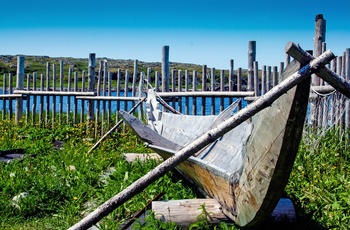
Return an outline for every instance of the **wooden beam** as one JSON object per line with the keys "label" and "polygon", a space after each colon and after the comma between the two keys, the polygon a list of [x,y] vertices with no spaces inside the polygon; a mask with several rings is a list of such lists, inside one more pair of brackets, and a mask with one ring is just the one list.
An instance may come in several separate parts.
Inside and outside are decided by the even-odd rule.
{"label": "wooden beam", "polygon": [[157,94],[163,98],[170,97],[192,97],[190,96],[196,97],[200,96],[221,97],[242,97],[253,96],[255,95],[254,91],[245,91],[235,92],[231,92],[225,91],[227,92],[211,91],[197,91],[193,92],[190,91],[186,92],[157,92]]}
{"label": "wooden beam", "polygon": [[130,97],[112,96],[77,96],[76,99],[87,100],[95,100],[112,101],[138,101],[143,99],[139,97]]}
{"label": "wooden beam", "polygon": [[166,222],[173,222],[180,226],[188,226],[194,223],[202,218],[206,218],[209,223],[219,223],[223,221],[229,221],[229,219],[223,214],[221,206],[215,199],[187,199],[183,200],[176,200],[160,201],[156,201],[152,202],[152,210],[155,214],[155,218],[161,221]]}
{"label": "wooden beam", "polygon": [[136,161],[136,160],[140,160],[142,162],[151,159],[153,159],[161,161],[164,159],[156,153],[125,153],[124,155],[123,153],[123,158],[128,162],[130,163]]}
{"label": "wooden beam", "polygon": [[36,91],[18,90],[17,90],[12,91],[16,94],[33,95],[39,95],[48,96],[46,95],[55,96],[93,96],[96,94],[93,92],[72,92],[50,91]]}
{"label": "wooden beam", "polygon": [[[337,90],[341,93],[350,98],[350,84],[343,78],[331,70],[324,66],[321,66],[315,70],[315,74],[316,74],[324,80],[326,81]],[[315,58],[310,54],[301,49],[300,47],[292,42],[289,42],[286,46],[286,53],[287,53],[292,56],[295,60],[299,61],[302,65],[304,65]]]}

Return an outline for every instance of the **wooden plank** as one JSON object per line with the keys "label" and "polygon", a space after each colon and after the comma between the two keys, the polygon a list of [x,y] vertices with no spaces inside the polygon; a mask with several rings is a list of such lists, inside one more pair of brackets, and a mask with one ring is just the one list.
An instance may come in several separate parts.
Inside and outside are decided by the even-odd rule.
{"label": "wooden plank", "polygon": [[219,223],[223,221],[228,221],[229,219],[224,215],[222,211],[221,206],[215,199],[187,199],[183,200],[154,201],[152,201],[152,210],[155,214],[155,218],[161,221],[168,222],[173,222],[180,226],[188,226],[196,221],[201,220],[206,218],[209,223]]}
{"label": "wooden plank", "polygon": [[140,97],[134,97],[114,96],[78,96],[75,98],[82,100],[94,100],[99,101],[97,100],[112,101],[139,101],[140,99]]}
{"label": "wooden plank", "polygon": [[135,161],[138,160],[142,162],[147,160],[152,159],[160,161],[163,161],[163,158],[156,153],[125,153],[124,152],[123,157],[126,161],[130,163]]}

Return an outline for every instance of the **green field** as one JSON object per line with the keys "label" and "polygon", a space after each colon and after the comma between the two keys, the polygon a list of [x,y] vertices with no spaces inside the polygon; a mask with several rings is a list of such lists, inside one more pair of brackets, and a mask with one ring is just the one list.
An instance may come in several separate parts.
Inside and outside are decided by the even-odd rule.
{"label": "green field", "polygon": [[[85,215],[129,185],[157,165],[157,161],[151,160],[143,162],[126,163],[121,154],[131,152],[150,152],[134,134],[127,130],[123,132],[119,130],[110,136],[92,153],[86,154],[96,140],[91,140],[86,131],[86,124],[72,125],[67,125],[54,129],[48,127],[16,126],[10,121],[0,121],[0,150],[19,148],[25,149],[25,156],[22,160],[18,160],[8,163],[0,162],[0,229],[66,229],[77,222]],[[298,215],[297,229],[347,229],[350,224],[350,156],[349,152],[350,148],[347,133],[341,133],[337,130],[329,130],[322,132],[318,130],[305,130],[304,136],[300,148],[289,182],[285,190],[285,195],[294,201]],[[135,213],[143,208],[149,201],[160,193],[164,193],[163,199],[183,199],[201,197],[196,189],[188,185],[174,170],[158,180],[141,193],[118,208],[99,223],[101,229],[116,229]],[[136,224],[134,229],[181,229],[173,224],[167,224],[156,221],[150,214],[147,218],[147,224]],[[209,225],[206,221],[199,221],[192,225],[192,229],[240,229],[232,224],[223,223],[218,226]],[[53,144],[57,139],[63,143],[63,148],[57,149]],[[14,200],[20,193],[27,196],[21,199]],[[110,172],[109,178],[102,177]]]}

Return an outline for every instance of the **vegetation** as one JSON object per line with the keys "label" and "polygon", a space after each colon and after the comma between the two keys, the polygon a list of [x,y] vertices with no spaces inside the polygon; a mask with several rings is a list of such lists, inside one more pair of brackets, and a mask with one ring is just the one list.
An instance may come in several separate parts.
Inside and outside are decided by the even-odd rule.
{"label": "vegetation", "polygon": [[[122,158],[122,153],[131,152],[145,152],[149,151],[135,135],[126,129],[125,133],[115,132],[90,154],[86,154],[95,141],[90,139],[86,131],[86,124],[72,125],[64,125],[56,129],[28,126],[24,125],[16,126],[9,120],[0,121],[0,150],[19,148],[25,149],[25,157],[21,160],[15,160],[9,163],[0,162],[0,229],[65,229],[79,221],[82,217],[113,196],[154,167],[159,163],[152,159],[145,162],[128,163]],[[297,210],[300,215],[298,219],[298,229],[311,229],[322,228],[347,229],[350,223],[350,213],[349,209],[350,201],[350,182],[349,141],[345,133],[340,134],[339,130],[327,130],[321,135],[314,130],[306,130],[288,185],[286,189],[286,195],[296,203]],[[200,196],[195,189],[186,184],[174,170],[158,180],[141,193],[126,203],[98,223],[101,229],[116,229],[135,213],[143,208],[149,201],[160,193],[164,193],[163,199],[179,199],[194,198]],[[146,217],[146,224],[135,222],[134,229],[181,229],[172,223],[161,223],[151,214]],[[198,222],[192,225],[190,229],[239,229],[235,226],[223,223],[218,226],[209,225],[204,218],[208,213],[203,205],[203,212],[198,218]],[[63,142],[63,148],[55,148],[54,143],[58,140]]]}

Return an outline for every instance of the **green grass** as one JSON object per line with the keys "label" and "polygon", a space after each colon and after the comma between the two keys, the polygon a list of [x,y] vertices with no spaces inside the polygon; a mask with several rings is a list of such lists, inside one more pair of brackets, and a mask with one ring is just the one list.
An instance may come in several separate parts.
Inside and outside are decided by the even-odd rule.
{"label": "green grass", "polygon": [[[150,152],[135,135],[127,130],[125,133],[115,132],[90,154],[86,154],[96,140],[91,141],[86,131],[86,124],[72,125],[63,125],[55,130],[49,127],[15,126],[11,121],[0,121],[0,149],[24,148],[26,157],[22,160],[16,160],[10,163],[0,163],[0,229],[66,229],[77,222],[85,215],[107,200],[121,191],[137,179],[156,166],[158,162],[151,160],[144,162],[127,163],[122,157],[122,153],[133,152]],[[299,215],[298,222],[298,229],[347,229],[350,223],[350,182],[349,141],[346,134],[340,135],[337,130],[330,130],[320,135],[316,130],[307,130],[302,141],[298,155],[286,189],[286,195],[294,200]],[[166,193],[161,199],[182,199],[199,197],[197,191],[184,182],[176,172],[169,172],[142,192],[118,208],[100,222],[101,229],[116,229],[128,218],[141,209],[153,198],[160,193]],[[136,223],[135,229],[181,229],[171,223],[160,223],[150,214],[147,218],[147,224]],[[192,225],[191,229],[238,229],[233,225],[222,223],[218,226],[213,226],[204,221],[200,217],[207,215],[203,206],[203,214],[199,216],[198,222]],[[116,170],[107,180],[101,180],[101,175],[112,167]],[[24,192],[28,193],[28,197],[22,199],[15,204],[12,198]],[[64,149],[55,149],[52,144],[54,140],[61,140],[64,144]]]}

